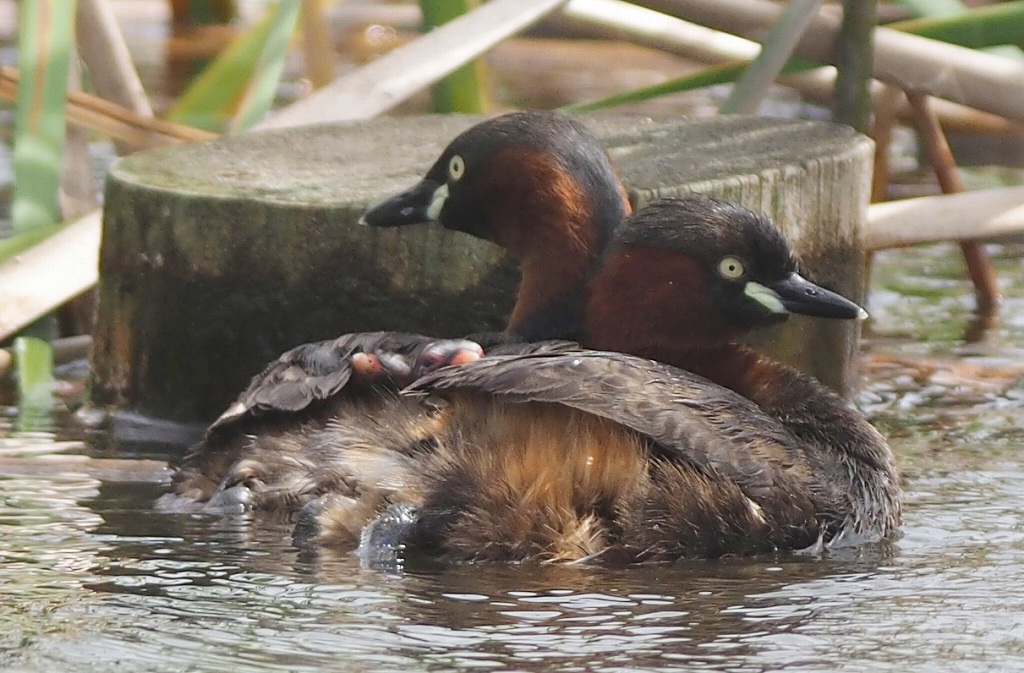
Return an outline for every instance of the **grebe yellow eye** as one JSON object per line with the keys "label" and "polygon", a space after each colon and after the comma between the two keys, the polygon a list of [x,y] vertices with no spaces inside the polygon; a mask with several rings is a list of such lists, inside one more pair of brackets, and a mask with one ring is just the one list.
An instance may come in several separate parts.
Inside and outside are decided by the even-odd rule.
{"label": "grebe yellow eye", "polygon": [[457,181],[461,179],[465,172],[465,163],[463,159],[460,155],[453,155],[449,162],[448,169],[449,176],[452,180]]}
{"label": "grebe yellow eye", "polygon": [[726,256],[719,262],[718,269],[719,274],[724,278],[730,280],[738,279],[744,276],[746,272],[744,264],[739,258],[732,256]]}

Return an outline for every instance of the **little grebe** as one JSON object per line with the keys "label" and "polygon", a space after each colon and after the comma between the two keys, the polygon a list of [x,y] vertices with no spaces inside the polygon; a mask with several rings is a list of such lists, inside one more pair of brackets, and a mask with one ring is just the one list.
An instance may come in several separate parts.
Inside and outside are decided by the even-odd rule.
{"label": "little grebe", "polygon": [[[505,247],[520,260],[523,275],[505,335],[486,335],[486,344],[578,337],[583,288],[589,273],[614,229],[630,211],[627,197],[599,141],[582,123],[559,113],[538,111],[508,114],[479,123],[455,138],[418,184],[367,211],[362,222],[385,228],[433,220],[448,228],[463,231]],[[421,441],[428,431],[417,426],[422,414],[418,405],[381,392],[383,388],[394,391],[434,368],[476,358],[483,352],[475,342],[436,339],[419,335],[380,332],[343,335],[337,339],[301,345],[286,352],[257,375],[234,403],[208,428],[206,438],[192,449],[172,482],[172,492],[160,500],[161,508],[175,510],[289,506],[303,498],[274,483],[274,461],[253,460],[253,454],[264,455],[280,443],[282,460],[294,454],[296,434],[329,423],[397,423],[396,414],[407,420],[413,443]]]}
{"label": "little grebe", "polygon": [[[890,536],[900,525],[900,489],[891,451],[880,434],[836,395],[811,377],[730,341],[749,330],[783,321],[791,313],[848,320],[864,313],[856,305],[803,279],[787,243],[772,222],[742,208],[699,195],[655,202],[625,222],[590,283],[583,318],[585,345],[638,354],[661,362],[617,353],[582,350],[570,344],[530,344],[521,355],[494,355],[426,375],[405,391],[405,395],[425,395],[434,420],[431,437],[411,451],[391,451],[372,435],[355,438],[347,428],[328,427],[312,440],[317,459],[303,478],[325,494],[306,508],[301,537],[323,544],[350,544],[359,534],[372,545],[402,543],[429,555],[456,561],[572,561],[597,558],[636,562],[809,547],[818,542],[839,547]],[[334,471],[353,472],[353,464],[380,482],[382,499],[372,504],[330,484]],[[369,510],[395,502],[365,531]],[[701,376],[669,365],[696,369]]]}

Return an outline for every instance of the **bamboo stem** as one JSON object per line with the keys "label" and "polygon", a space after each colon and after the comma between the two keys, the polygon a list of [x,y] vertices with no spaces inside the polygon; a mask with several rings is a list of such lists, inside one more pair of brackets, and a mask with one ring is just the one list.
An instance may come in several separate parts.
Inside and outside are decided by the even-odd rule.
{"label": "bamboo stem", "polygon": [[[90,334],[79,335],[54,339],[51,343],[54,365],[65,364],[74,360],[83,359],[88,357],[92,344],[92,338]],[[9,371],[13,362],[13,356],[8,348],[0,349],[0,378],[4,377]]]}
{"label": "bamboo stem", "polygon": [[35,0],[19,4],[17,15],[18,61],[27,74],[17,84],[12,158],[14,185],[10,206],[10,217],[14,233],[19,234],[38,229],[59,221],[59,200],[60,164],[66,134],[65,115],[66,92],[74,40],[74,3],[49,0]]}
{"label": "bamboo stem", "polygon": [[301,9],[301,18],[303,29],[303,41],[304,67],[306,75],[310,80],[315,90],[324,87],[333,80],[334,52],[330,39],[329,31],[321,0],[302,0]]}
{"label": "bamboo stem", "polygon": [[[870,205],[863,239],[866,250],[898,248],[954,240],[981,240],[1008,235],[1024,234],[1024,187],[999,187],[946,195],[937,195],[884,202]],[[926,221],[927,227],[919,226]]]}
{"label": "bamboo stem", "polygon": [[[931,106],[940,117],[943,129],[953,132],[984,133],[998,135],[1008,134],[1024,137],[1024,123],[1007,119],[994,114],[941,99],[934,99]],[[832,99],[835,80],[834,67],[824,67],[812,71],[780,78],[780,83],[794,88],[809,99],[827,104]],[[896,112],[900,120],[909,123],[913,123],[914,114],[908,103],[901,101]],[[875,81],[872,86],[872,95],[875,107],[879,105],[885,89],[888,85]]]}
{"label": "bamboo stem", "polygon": [[811,19],[821,6],[823,0],[793,0],[782,14],[769,33],[759,54],[747,67],[733,89],[731,95],[721,106],[720,113],[754,113],[770,87],[792,55],[794,48],[806,29]]}
{"label": "bamboo stem", "polygon": [[4,339],[93,286],[98,278],[98,255],[101,233],[101,214],[98,209],[0,266],[0,287],[4,287],[4,301],[0,303],[0,340]]}
{"label": "bamboo stem", "polygon": [[871,113],[871,102],[870,85],[872,78],[874,46],[873,38],[876,21],[877,0],[844,0],[844,12],[836,52],[837,76],[835,86],[833,109],[833,118],[835,122],[848,125],[863,133],[867,132]]}
{"label": "bamboo stem", "polygon": [[109,0],[79,0],[77,12],[77,39],[81,56],[89,68],[92,85],[101,97],[133,111],[140,116],[153,117],[153,111],[133,62]]}
{"label": "bamboo stem", "polygon": [[[468,62],[431,86],[432,107],[434,112],[443,113],[483,113],[488,108],[486,90],[486,78],[483,60],[478,58]],[[420,5],[423,16],[423,31],[426,33],[479,7],[479,0],[450,0],[440,3],[435,0],[420,0]]]}
{"label": "bamboo stem", "polygon": [[[153,118],[154,114],[149,100],[146,94],[109,0],[79,0],[76,17],[76,36],[79,52],[89,69],[93,87],[99,96],[130,110],[143,117]],[[114,135],[115,150],[121,155],[129,153],[138,145]]]}

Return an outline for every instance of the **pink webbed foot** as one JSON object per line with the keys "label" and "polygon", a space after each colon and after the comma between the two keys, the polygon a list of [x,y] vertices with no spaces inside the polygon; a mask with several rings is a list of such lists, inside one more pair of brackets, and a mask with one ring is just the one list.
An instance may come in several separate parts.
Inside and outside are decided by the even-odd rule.
{"label": "pink webbed foot", "polygon": [[410,384],[421,376],[445,366],[452,366],[474,361],[482,357],[484,353],[483,348],[475,342],[464,339],[445,339],[425,343],[422,347],[406,354],[378,349],[368,353],[362,352],[354,353],[351,357],[352,375],[355,380],[365,383],[372,383],[390,381],[401,387]]}

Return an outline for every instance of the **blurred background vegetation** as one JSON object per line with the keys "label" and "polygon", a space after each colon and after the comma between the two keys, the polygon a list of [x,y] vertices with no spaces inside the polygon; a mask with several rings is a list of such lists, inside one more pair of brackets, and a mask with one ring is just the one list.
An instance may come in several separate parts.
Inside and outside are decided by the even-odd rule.
{"label": "blurred background vegetation", "polygon": [[[117,156],[169,142],[193,142],[246,130],[319,89],[326,93],[366,72],[373,75],[362,109],[339,92],[332,105],[320,105],[328,119],[365,117],[386,109],[373,107],[376,88],[406,86],[390,113],[455,112],[492,113],[514,108],[625,109],[660,115],[703,115],[735,112],[835,120],[873,134],[879,146],[874,200],[1020,184],[1021,139],[1024,135],[1024,59],[1017,45],[1024,40],[1024,2],[934,0],[873,1],[670,0],[630,3],[613,0],[532,1],[422,0],[418,3],[348,0],[9,0],[0,3],[0,148],[0,375],[24,412],[45,411],[61,400],[80,400],[85,393],[84,357],[88,350],[99,231],[98,209],[104,170]],[[994,310],[996,301],[982,248],[968,241],[962,247],[978,291],[978,309]],[[967,84],[981,71],[1006,80],[992,95],[975,95]],[[964,47],[951,59],[937,58],[909,34]],[[756,25],[764,46],[744,38],[736,22]],[[459,33],[459,22],[476,14],[483,29]],[[403,61],[398,55],[412,47],[420,49]],[[946,133],[954,154],[942,154]],[[899,69],[919,57],[920,68]]]}

